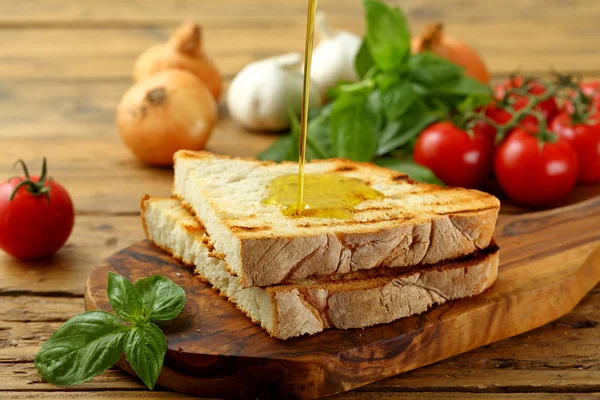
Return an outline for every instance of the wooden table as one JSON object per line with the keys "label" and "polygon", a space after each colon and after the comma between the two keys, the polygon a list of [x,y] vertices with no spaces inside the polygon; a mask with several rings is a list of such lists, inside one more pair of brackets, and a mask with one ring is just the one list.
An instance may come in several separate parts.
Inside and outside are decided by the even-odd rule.
{"label": "wooden table", "polygon": [[[159,390],[147,392],[139,381],[118,370],[110,370],[88,383],[72,388],[59,388],[42,382],[31,363],[41,343],[65,320],[83,310],[83,284],[88,271],[108,255],[144,237],[138,215],[141,194],[168,195],[173,171],[147,168],[135,162],[117,138],[113,113],[120,94],[130,85],[131,66],[137,54],[158,40],[163,40],[182,19],[194,19],[203,24],[206,49],[222,70],[227,81],[249,61],[303,48],[305,0],[225,0],[211,1],[117,0],[97,1],[65,0],[3,0],[0,7],[0,180],[13,176],[12,162],[21,157],[37,170],[44,155],[49,158],[50,173],[70,189],[77,211],[76,227],[67,245],[51,261],[23,264],[0,253],[0,399],[190,398],[186,396]],[[540,329],[338,396],[344,399],[525,399],[600,398],[600,287],[595,288],[572,313]],[[444,20],[450,32],[467,40],[482,52],[497,81],[515,69],[546,74],[550,68],[579,73],[591,79],[600,77],[600,43],[597,39],[600,2],[585,0],[567,2],[532,0],[434,2],[430,0],[405,0],[400,2],[416,32],[429,21]],[[271,135],[244,133],[225,117],[214,132],[209,147],[210,151],[252,156],[269,144]],[[320,8],[329,12],[331,22],[361,33],[364,26],[359,0],[321,0]]]}

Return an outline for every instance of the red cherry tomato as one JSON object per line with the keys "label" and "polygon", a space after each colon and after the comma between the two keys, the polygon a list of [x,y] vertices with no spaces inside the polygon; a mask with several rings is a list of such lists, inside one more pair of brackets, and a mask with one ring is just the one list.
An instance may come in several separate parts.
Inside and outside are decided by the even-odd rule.
{"label": "red cherry tomato", "polygon": [[35,176],[30,177],[24,163],[25,176],[10,179],[0,185],[0,248],[9,254],[19,259],[28,260],[49,256],[57,251],[67,240],[71,232],[74,221],[74,212],[72,202],[69,195],[62,185],[51,179],[45,179],[45,159],[42,177]]}
{"label": "red cherry tomato", "polygon": [[[590,108],[595,111],[596,117],[600,117],[600,82],[585,82],[580,84],[580,87],[584,95],[591,97],[592,103],[591,101]],[[572,101],[567,100],[564,105],[565,111],[571,114],[575,111]],[[571,97],[575,98],[575,92],[571,93]]]}
{"label": "red cherry tomato", "polygon": [[595,102],[600,102],[600,82],[584,82],[580,84],[580,86],[584,94],[588,96],[591,96]]}
{"label": "red cherry tomato", "polygon": [[429,168],[445,183],[450,186],[459,186],[471,188],[480,187],[486,182],[491,173],[492,168],[494,145],[494,136],[475,126],[472,136],[448,122],[440,122],[432,125],[423,131],[418,138],[414,150],[414,161]]}
{"label": "red cherry tomato", "polygon": [[[559,112],[558,106],[554,97],[550,97],[533,108],[543,114],[547,121],[551,121]],[[502,100],[508,90],[520,87],[523,85],[523,77],[516,77],[497,85],[494,89],[494,95],[497,100]],[[528,84],[528,92],[534,95],[542,95],[546,90],[541,83],[533,81]],[[528,98],[526,96],[518,95],[514,95],[513,109],[519,110],[526,106],[528,102]],[[527,116],[522,120],[522,125],[528,126],[533,123],[533,126],[537,126],[537,120],[532,116]]]}
{"label": "red cherry tomato", "polygon": [[[497,106],[497,105],[493,103],[485,107],[484,113],[486,117],[487,117],[498,124],[504,124],[508,122],[512,117],[510,113],[504,109]],[[493,126],[482,120],[478,120],[475,124],[475,128],[486,134],[491,136],[495,139],[496,134],[496,130]]]}
{"label": "red cherry tomato", "polygon": [[565,113],[561,113],[552,121],[551,130],[556,133],[570,144],[574,149],[577,154],[579,163],[579,170],[578,181],[584,183],[594,183],[600,181],[600,125],[573,124],[570,114]]}
{"label": "red cherry tomato", "polygon": [[503,124],[507,123],[512,117],[510,113],[504,109],[495,104],[491,104],[486,107],[485,114],[490,118],[496,122],[496,123]]}
{"label": "red cherry tomato", "polygon": [[551,205],[565,197],[575,185],[578,171],[577,157],[575,152],[564,139],[559,138],[553,143],[547,142],[540,146],[539,138],[517,127],[497,149],[494,162],[496,177],[501,188],[513,201],[526,205],[535,206]]}

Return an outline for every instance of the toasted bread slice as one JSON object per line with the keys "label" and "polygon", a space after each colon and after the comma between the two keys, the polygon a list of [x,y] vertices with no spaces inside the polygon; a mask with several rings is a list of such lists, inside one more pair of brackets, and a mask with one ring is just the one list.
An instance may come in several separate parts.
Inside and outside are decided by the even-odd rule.
{"label": "toasted bread slice", "polygon": [[306,165],[306,173],[338,174],[361,179],[386,196],[382,199],[365,201],[357,206],[351,218],[346,220],[308,217],[292,218],[284,215],[278,207],[261,203],[267,194],[267,188],[272,179],[280,175],[297,173],[297,164],[264,162],[216,155],[206,152],[179,151],[175,156],[175,174],[174,195],[203,222],[214,243],[214,247],[226,260],[231,272],[240,277],[243,287],[291,283],[307,277],[337,275],[384,266],[405,268],[423,264],[431,264],[464,256],[487,247],[491,240],[499,208],[499,201],[493,196],[474,190],[448,188],[413,182],[406,175],[373,165],[338,159],[311,162]]}
{"label": "toasted bread slice", "polygon": [[285,339],[306,334],[313,334],[328,328],[360,328],[388,322],[425,311],[434,304],[442,304],[449,300],[476,295],[488,288],[497,279],[498,249],[493,245],[459,261],[453,261],[409,271],[394,269],[395,275],[324,283],[315,280],[305,279],[302,284],[281,285],[264,288],[256,287],[243,288],[238,279],[229,273],[225,261],[211,256],[210,240],[203,227],[177,200],[145,197],[142,201],[142,219],[148,238],[155,244],[186,264],[195,266],[195,271],[199,278],[209,283],[232,302],[254,322],[261,325],[270,335],[279,339]]}

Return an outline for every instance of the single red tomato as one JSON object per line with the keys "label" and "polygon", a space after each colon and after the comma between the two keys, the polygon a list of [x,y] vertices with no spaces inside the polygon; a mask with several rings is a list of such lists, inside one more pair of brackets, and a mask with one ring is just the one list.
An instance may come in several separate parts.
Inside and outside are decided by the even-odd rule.
{"label": "single red tomato", "polygon": [[568,142],[560,138],[553,142],[540,143],[540,138],[527,132],[520,128],[515,128],[497,149],[494,164],[496,177],[501,188],[515,202],[531,206],[538,206],[551,205],[562,199],[569,193],[576,183],[578,171],[577,155]]}
{"label": "single red tomato", "polygon": [[600,125],[577,124],[573,124],[571,116],[565,112],[560,114],[552,121],[551,130],[556,133],[573,147],[578,156],[579,170],[578,181],[584,183],[594,183],[600,181]]}
{"label": "single red tomato", "polygon": [[52,179],[47,178],[46,171],[46,160],[41,177],[36,176],[30,177],[24,162],[20,161],[25,171],[25,176],[10,179],[0,185],[0,248],[9,254],[19,259],[30,260],[48,256],[56,252],[67,240],[71,232],[74,221],[74,211],[71,199],[64,187]]}
{"label": "single red tomato", "polygon": [[[534,110],[539,111],[543,114],[547,121],[551,121],[559,112],[558,106],[554,97],[550,97],[534,107]],[[517,76],[495,86],[494,91],[494,95],[497,100],[502,100],[509,89],[520,88],[523,84],[523,78]],[[546,89],[540,82],[533,81],[528,84],[528,93],[535,95],[541,95],[545,93]],[[519,110],[526,106],[529,100],[526,96],[515,94],[513,98],[514,100],[513,107],[515,110]],[[522,122],[522,126],[533,123],[537,127],[537,120],[532,116],[526,116]]]}
{"label": "single red tomato", "polygon": [[418,138],[414,150],[414,161],[429,168],[446,184],[450,186],[460,186],[469,188],[480,187],[486,182],[491,173],[493,160],[494,142],[494,136],[476,127],[472,135],[448,122],[440,122],[432,125],[423,131]]}

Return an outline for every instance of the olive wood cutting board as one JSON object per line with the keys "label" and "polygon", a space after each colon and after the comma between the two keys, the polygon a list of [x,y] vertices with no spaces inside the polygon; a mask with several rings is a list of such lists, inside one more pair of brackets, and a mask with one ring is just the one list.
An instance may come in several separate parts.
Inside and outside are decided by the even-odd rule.
{"label": "olive wood cutting board", "polygon": [[[208,397],[227,398],[291,398],[310,399],[345,391],[406,371],[411,370],[538,327],[567,313],[600,281],[600,195],[580,203],[551,210],[517,215],[500,214],[495,236],[500,248],[500,266],[498,279],[491,289],[476,297],[449,302],[426,313],[370,328],[347,330],[330,330],[311,336],[282,341],[272,338],[248,319],[223,297],[193,276],[190,270],[145,240],[113,255],[91,272],[86,285],[86,308],[110,310],[106,295],[107,271],[113,271],[134,280],[155,274],[165,275],[186,289],[187,299],[185,309],[177,319],[159,324],[167,336],[168,346],[165,364],[156,384],[181,392]],[[119,363],[120,367],[132,373],[124,357]]]}

